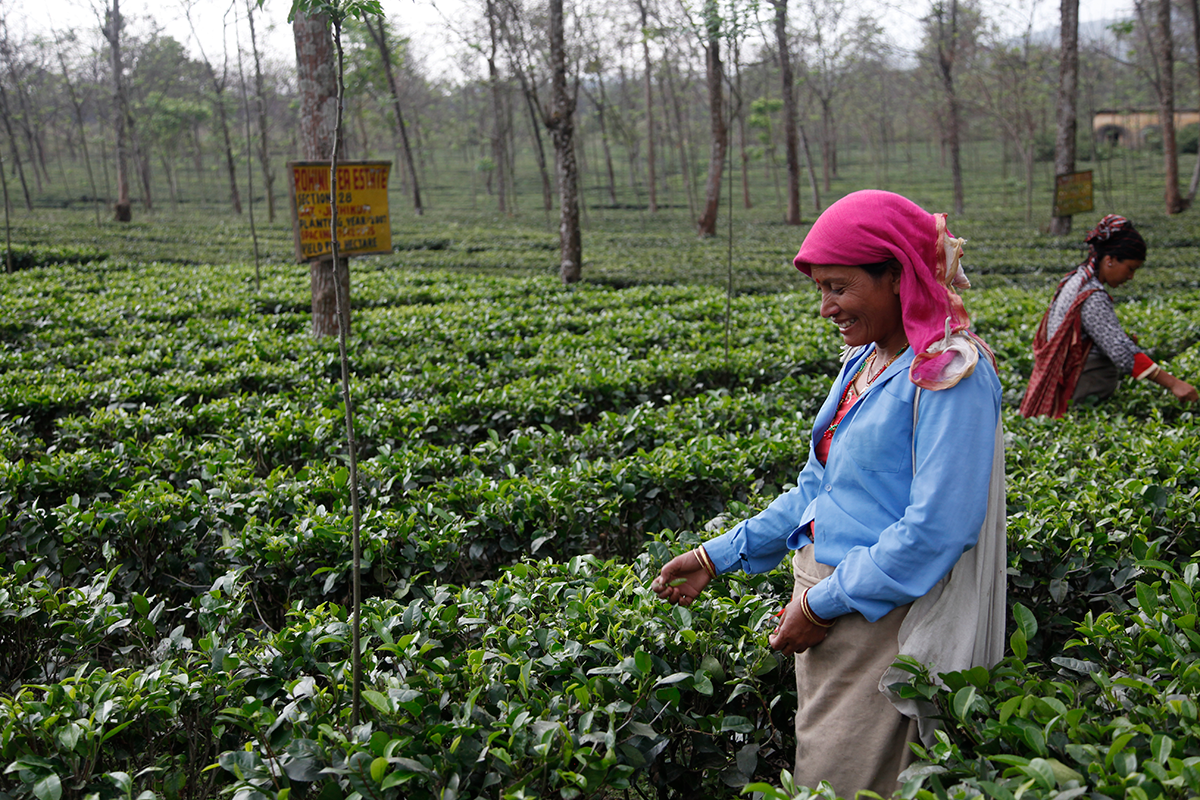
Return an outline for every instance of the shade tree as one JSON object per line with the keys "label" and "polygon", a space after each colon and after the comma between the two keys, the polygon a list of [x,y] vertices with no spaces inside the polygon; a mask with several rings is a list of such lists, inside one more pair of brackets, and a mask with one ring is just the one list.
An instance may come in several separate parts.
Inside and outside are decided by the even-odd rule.
{"label": "shade tree", "polygon": [[259,161],[265,187],[269,222],[275,222],[275,208],[274,193],[275,173],[271,163],[269,131],[270,127],[268,111],[267,82],[263,68],[261,51],[258,46],[255,19],[256,8],[252,0],[246,0],[246,16],[249,39],[254,68],[254,109],[258,133],[255,152]]}
{"label": "shade tree", "polygon": [[43,118],[56,106],[51,102],[34,102],[33,94],[45,95],[48,81],[53,79],[49,67],[49,55],[46,41],[40,37],[16,37],[9,32],[8,19],[0,17],[0,57],[7,86],[3,103],[6,115],[26,148],[26,161],[29,165],[38,192],[52,182],[47,165]]}
{"label": "shade tree", "polygon": [[[115,137],[117,195],[114,209],[115,219],[120,222],[130,222],[132,217],[128,173],[134,127],[126,87],[122,54],[122,45],[125,21],[120,9],[120,0],[112,0],[103,8],[103,24],[102,31],[109,45],[112,92],[112,105],[111,112]],[[150,197],[146,196],[143,201],[150,207]]]}
{"label": "shade tree", "polygon": [[[26,180],[23,160],[20,150],[17,119],[18,111],[16,105],[11,96],[9,75],[4,75],[5,79],[0,80],[0,120],[3,124],[13,164],[19,177],[27,211],[32,211],[33,207],[28,184]],[[3,47],[8,50],[13,49],[15,45],[10,39],[6,18],[0,32],[3,41]]]}
{"label": "shade tree", "polygon": [[404,162],[411,184],[414,211],[421,216],[424,211],[419,186],[419,180],[402,106],[396,72],[393,65],[393,36],[390,22],[382,17],[365,17],[362,22],[376,47],[386,87],[391,99],[395,125],[402,147]]}
{"label": "shade tree", "polygon": [[1025,188],[1026,224],[1033,224],[1034,172],[1038,137],[1053,93],[1049,79],[1052,74],[1053,50],[1033,42],[1033,16],[1030,12],[1023,34],[1015,42],[992,28],[986,31],[978,67],[963,81],[983,102],[979,106],[996,127],[1003,131],[1019,152],[1023,168]]}
{"label": "shade tree", "polygon": [[822,157],[822,178],[824,191],[830,191],[832,179],[837,177],[837,111],[843,89],[857,59],[863,42],[858,26],[865,24],[872,28],[874,24],[856,15],[848,0],[801,0],[797,7],[802,22],[798,38],[800,55],[799,78],[816,101],[820,111],[820,138]]}
{"label": "shade tree", "polygon": [[1179,188],[1179,171],[1175,124],[1175,83],[1174,70],[1175,58],[1172,22],[1172,3],[1168,0],[1135,0],[1134,5],[1140,30],[1145,41],[1150,59],[1151,84],[1157,97],[1164,169],[1164,196],[1167,214],[1172,214],[1184,211],[1186,204]]}
{"label": "shade tree", "polygon": [[[1055,175],[1064,175],[1075,171],[1077,134],[1079,65],[1079,0],[1060,0],[1060,36],[1058,80],[1056,104]],[[1072,215],[1056,215],[1051,217],[1050,232],[1060,236],[1069,234],[1072,226]]]}
{"label": "shade tree", "polygon": [[[209,57],[200,38],[196,35],[193,13],[194,0],[183,0],[183,7],[205,70],[212,96],[212,103],[221,136],[229,185],[231,208],[239,215],[243,212],[234,157],[229,117],[229,106],[237,102],[225,94],[230,80],[229,52],[225,36],[222,37],[222,55],[219,69]],[[222,18],[222,29],[227,29],[234,20],[230,20],[230,14],[235,8],[231,5],[226,10]]]}
{"label": "shade tree", "polygon": [[203,64],[191,59],[181,42],[152,29],[147,36],[128,36],[125,49],[129,56],[128,101],[131,115],[138,121],[134,151],[145,193],[151,182],[151,161],[153,153],[157,150],[173,203],[180,200],[179,161],[186,145],[195,143],[194,131],[212,118],[212,106],[197,99],[204,96],[205,70]]}
{"label": "shade tree", "polygon": [[881,188],[887,188],[891,146],[896,137],[895,120],[899,116],[906,88],[902,72],[894,65],[898,59],[896,49],[888,40],[883,29],[870,17],[860,16],[853,28],[853,39],[838,101],[839,112],[845,123],[845,135],[857,134],[863,144],[863,149],[875,168],[876,184]]}
{"label": "shade tree", "polygon": [[965,207],[961,145],[963,126],[962,110],[958,87],[959,75],[968,69],[977,49],[977,38],[983,15],[971,0],[934,0],[929,13],[924,19],[923,61],[932,68],[940,85],[944,106],[938,115],[944,143],[949,152],[955,215],[963,215]]}

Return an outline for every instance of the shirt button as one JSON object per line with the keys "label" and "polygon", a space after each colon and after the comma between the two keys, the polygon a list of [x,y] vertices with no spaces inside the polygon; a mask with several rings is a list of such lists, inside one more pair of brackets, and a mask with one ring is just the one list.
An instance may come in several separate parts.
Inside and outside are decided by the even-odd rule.
{"label": "shirt button", "polygon": [[832,490],[832,486],[830,485],[826,485],[825,487],[825,491],[829,492]]}

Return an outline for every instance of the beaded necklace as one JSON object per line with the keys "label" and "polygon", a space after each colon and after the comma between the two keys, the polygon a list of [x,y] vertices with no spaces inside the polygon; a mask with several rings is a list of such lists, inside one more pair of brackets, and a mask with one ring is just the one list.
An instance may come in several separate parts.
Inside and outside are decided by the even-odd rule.
{"label": "beaded necklace", "polygon": [[[876,359],[877,350],[872,352],[871,357],[863,359],[855,373],[847,383],[839,400],[839,410],[845,403],[848,395],[859,376],[864,370],[868,361],[873,364]],[[870,387],[879,376],[908,349],[907,343],[884,364],[873,376],[869,377],[864,392]],[[831,423],[822,437],[830,440],[842,420],[838,420]],[[855,395],[855,400],[862,395]]]}

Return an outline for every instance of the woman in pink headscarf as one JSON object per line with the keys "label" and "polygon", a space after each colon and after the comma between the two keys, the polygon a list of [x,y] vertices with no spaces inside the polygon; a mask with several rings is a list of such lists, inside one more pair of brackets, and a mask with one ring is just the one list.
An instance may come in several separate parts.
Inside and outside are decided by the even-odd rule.
{"label": "woman in pink headscarf", "polygon": [[955,288],[968,285],[959,263],[962,242],[949,234],[944,214],[931,214],[898,194],[864,190],[841,199],[820,215],[794,262],[821,290],[820,314],[837,326],[845,345],[844,364],[815,420],[808,459],[794,486],[756,516],[666,564],[652,586],[669,603],[691,604],[715,576],[736,569],[764,573],[790,554],[795,590],[768,642],[784,655],[795,655],[798,696],[795,777],[809,787],[827,779],[842,798],[868,788],[886,797],[898,788],[898,775],[913,758],[908,742],[931,739],[934,725],[925,706],[899,698],[890,688],[906,676],[892,665],[898,655],[912,656],[937,673],[996,663],[1002,654],[1005,610],[1003,443],[1000,421],[1000,387],[989,348],[968,330],[969,318]]}

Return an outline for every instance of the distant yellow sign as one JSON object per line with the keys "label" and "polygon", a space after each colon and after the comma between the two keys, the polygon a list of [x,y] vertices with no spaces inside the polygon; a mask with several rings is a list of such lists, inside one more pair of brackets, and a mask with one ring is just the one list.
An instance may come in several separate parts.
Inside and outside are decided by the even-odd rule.
{"label": "distant yellow sign", "polygon": [[[339,255],[350,256],[392,252],[392,242],[387,188],[391,161],[347,161],[338,163],[336,197],[338,216]],[[332,256],[331,226],[332,210],[330,200],[330,162],[308,161],[288,163],[296,257],[299,262]]]}
{"label": "distant yellow sign", "polygon": [[1079,172],[1056,175],[1053,216],[1067,216],[1093,211],[1093,174],[1091,170]]}

